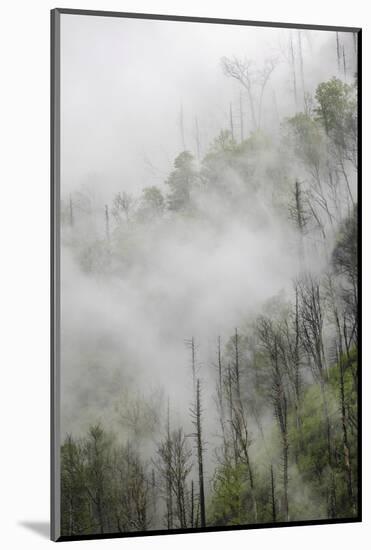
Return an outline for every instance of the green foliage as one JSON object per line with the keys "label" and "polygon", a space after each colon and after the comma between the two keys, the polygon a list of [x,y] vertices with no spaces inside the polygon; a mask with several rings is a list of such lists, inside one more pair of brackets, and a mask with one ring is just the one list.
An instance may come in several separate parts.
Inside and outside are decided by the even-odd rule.
{"label": "green foliage", "polygon": [[188,151],[184,151],[176,157],[174,164],[175,170],[170,175],[166,182],[170,190],[167,196],[168,207],[170,211],[180,212],[184,212],[189,210],[191,206],[191,197],[192,189],[197,180],[196,172],[194,166],[194,159],[192,154]]}
{"label": "green foliage", "polygon": [[137,217],[139,221],[150,223],[161,217],[165,210],[165,199],[160,189],[155,186],[151,186],[143,189],[137,214]]}
{"label": "green foliage", "polygon": [[[327,517],[327,510],[330,488],[334,486],[336,505],[336,517],[350,517],[354,514],[353,503],[350,502],[347,481],[347,471],[345,465],[343,435],[340,412],[341,403],[340,398],[340,364],[335,364],[329,370],[329,382],[326,388],[327,400],[330,412],[331,423],[332,467],[329,469],[327,450],[326,427],[324,422],[323,407],[323,398],[319,384],[313,384],[307,387],[302,397],[301,406],[302,423],[300,429],[296,427],[292,418],[290,434],[291,447],[300,477],[306,487],[310,487],[311,493],[311,499],[317,508],[318,517]],[[357,412],[357,388],[354,382],[357,370],[357,352],[354,348],[349,359],[343,356],[342,360],[346,365],[344,376],[346,412],[347,416],[345,420],[349,430],[350,461],[355,493],[356,491],[357,465],[357,431],[351,427],[356,426]],[[301,504],[297,511],[298,517],[303,517],[308,511],[308,505],[312,504],[310,500]]]}
{"label": "green foliage", "polygon": [[80,443],[74,440],[71,436],[67,436],[65,441],[61,448],[61,507],[62,511],[61,520],[61,529],[62,533],[70,535],[78,535],[89,531],[91,527],[91,521],[88,502],[86,496],[86,474],[83,449]]}
{"label": "green foliage", "polygon": [[293,117],[286,119],[286,131],[285,144],[293,148],[296,157],[309,166],[313,166],[318,169],[323,155],[323,133],[319,124],[312,118],[308,115],[303,113],[298,113]]}
{"label": "green foliage", "polygon": [[340,145],[344,145],[344,134],[355,131],[356,125],[356,103],[354,87],[347,84],[336,78],[332,78],[331,80],[321,83],[317,88],[315,96],[318,106],[315,110],[318,119],[323,125],[327,135],[332,135],[336,143]]}
{"label": "green foliage", "polygon": [[238,151],[238,145],[232,136],[231,132],[228,130],[221,130],[220,134],[215,138],[210,147],[205,159],[211,159],[216,158],[222,154],[226,159],[229,154],[232,159],[234,154]]}
{"label": "green foliage", "polygon": [[245,154],[254,154],[263,153],[269,151],[272,147],[272,141],[268,135],[260,129],[251,133],[249,137],[243,141],[238,147],[239,151]]}
{"label": "green foliage", "polygon": [[113,436],[109,434],[99,424],[90,427],[86,437],[77,441],[68,435],[61,449],[61,535],[68,535],[92,533],[123,532],[135,530],[146,530],[148,526],[147,516],[148,508],[148,481],[144,466],[137,452],[128,445],[124,447],[117,444]]}
{"label": "green foliage", "polygon": [[358,251],[357,247],[358,243],[358,231],[357,208],[354,207],[352,215],[345,219],[340,228],[337,241],[333,250],[332,257],[332,262],[335,272],[335,273],[343,275],[353,284],[357,279],[358,273]]}
{"label": "green foliage", "polygon": [[211,519],[211,523],[215,525],[234,525],[243,524],[248,522],[247,505],[247,476],[246,467],[241,464],[234,465],[230,463],[226,463],[217,468],[214,478],[213,489],[213,494],[208,515]]}

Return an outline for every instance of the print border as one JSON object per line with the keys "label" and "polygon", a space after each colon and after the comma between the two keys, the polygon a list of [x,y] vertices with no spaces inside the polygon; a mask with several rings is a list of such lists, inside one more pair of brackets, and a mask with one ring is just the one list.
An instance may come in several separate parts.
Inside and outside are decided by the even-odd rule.
{"label": "print border", "polygon": [[[51,437],[51,499],[50,534],[53,541],[59,542],[68,541],[165,535],[274,528],[301,526],[355,523],[362,521],[362,190],[361,186],[362,178],[362,28],[352,27],[255,21],[213,18],[108,11],[56,8],[51,11],[51,91],[50,108],[51,112],[50,125],[51,191],[51,218],[50,251],[51,265],[50,296],[51,306],[50,310],[51,374]],[[359,335],[358,364],[359,368],[358,385],[358,516],[350,518],[315,520],[310,520],[230,526],[144,531],[125,533],[111,533],[71,536],[61,536],[60,531],[60,413],[60,217],[59,212],[60,198],[60,19],[61,14],[107,17],[114,17],[153,20],[263,27],[357,33],[357,55],[358,163],[357,183],[358,201],[358,272],[359,300],[358,311]]]}

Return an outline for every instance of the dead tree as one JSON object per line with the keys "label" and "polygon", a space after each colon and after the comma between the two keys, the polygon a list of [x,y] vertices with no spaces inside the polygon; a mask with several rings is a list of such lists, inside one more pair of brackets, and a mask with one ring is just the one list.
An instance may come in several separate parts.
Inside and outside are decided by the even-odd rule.
{"label": "dead tree", "polygon": [[297,178],[295,182],[291,201],[289,205],[289,215],[298,233],[299,241],[298,251],[301,262],[303,265],[305,260],[304,243],[304,237],[309,218],[309,215],[307,209],[306,199],[303,193],[302,184]]}
{"label": "dead tree", "polygon": [[190,521],[189,519],[190,526],[192,529],[195,525],[195,511],[194,506],[195,502],[194,489],[194,482],[195,481],[191,480],[191,486],[190,505]]}
{"label": "dead tree", "polygon": [[149,520],[147,516],[147,510],[149,502],[150,490],[150,483],[146,477],[144,467],[140,459],[138,452],[129,445],[127,445],[122,454],[123,458],[122,463],[118,465],[121,481],[121,502],[122,504],[120,518],[123,523],[121,531],[127,531],[138,530],[143,531],[148,529],[149,524]]}
{"label": "dead tree", "polygon": [[159,445],[157,451],[157,460],[154,461],[154,464],[161,477],[164,482],[163,494],[166,505],[166,509],[165,522],[167,529],[172,529],[174,525],[173,494],[174,488],[173,465],[173,441],[171,436],[169,402],[168,403],[167,409],[166,432],[164,440]]}
{"label": "dead tree", "polygon": [[298,284],[298,288],[300,303],[299,307],[301,328],[301,339],[303,347],[312,359],[313,367],[313,373],[320,386],[323,402],[326,426],[326,436],[328,448],[328,458],[330,464],[332,455],[331,448],[331,431],[327,400],[326,391],[326,385],[328,378],[323,338],[323,324],[322,299],[320,292],[320,285],[318,281],[314,276],[307,274]]}
{"label": "dead tree", "polygon": [[242,61],[235,57],[232,60],[225,57],[222,60],[223,69],[226,75],[235,79],[239,82],[247,92],[249,102],[252,121],[254,130],[258,128],[255,101],[253,91],[253,80],[252,65],[251,61],[246,60]]}
{"label": "dead tree", "polygon": [[240,365],[241,361],[240,354],[240,338],[236,327],[234,336],[232,341],[233,345],[234,362],[233,367],[233,375],[230,366],[228,368],[228,376],[227,380],[228,384],[227,398],[229,402],[231,437],[233,445],[234,464],[242,464],[246,467],[254,518],[257,523],[258,519],[258,512],[256,495],[254,474],[250,456],[250,452],[251,440],[248,427],[247,415],[241,395]]}
{"label": "dead tree", "polygon": [[[225,75],[237,80],[242,86],[246,90],[249,103],[251,118],[254,131],[259,129],[261,124],[261,119],[263,100],[265,89],[271,75],[276,65],[276,59],[266,59],[262,70],[253,71],[252,61],[246,59],[242,60],[235,57],[231,59],[224,57],[222,60],[222,65]],[[241,142],[243,139],[243,122],[241,119]],[[242,113],[241,99],[240,95],[240,113]],[[258,93],[258,106],[255,105],[257,101],[256,96]]]}
{"label": "dead tree", "polygon": [[292,75],[292,78],[293,90],[295,105],[296,111],[298,107],[297,86],[296,74],[295,61],[295,55],[293,41],[292,33],[290,31],[289,46],[289,52]]}
{"label": "dead tree", "polygon": [[275,485],[275,481],[274,476],[273,467],[271,464],[270,472],[271,476],[270,482],[271,496],[272,516],[272,522],[275,523],[277,519],[276,506]]}
{"label": "dead tree", "polygon": [[346,63],[345,48],[343,44],[342,52],[343,62],[344,80],[348,79],[347,78],[347,68]]}
{"label": "dead tree", "polygon": [[299,54],[300,70],[301,82],[303,97],[303,105],[305,105],[306,101],[306,90],[305,85],[304,68],[304,64],[302,46],[302,39],[301,32],[302,31],[298,30],[298,44]]}
{"label": "dead tree", "polygon": [[296,283],[295,288],[295,302],[294,311],[290,312],[289,316],[280,323],[278,328],[279,334],[277,341],[278,349],[280,360],[284,368],[292,395],[295,413],[296,425],[299,437],[299,441],[301,445],[301,434],[302,423],[300,407],[301,393],[301,349],[302,349],[300,337],[299,305],[298,286]]}
{"label": "dead tree", "polygon": [[277,59],[271,58],[265,60],[264,65],[262,70],[258,72],[258,80],[260,89],[259,92],[258,117],[258,128],[262,127],[261,126],[262,118],[262,111],[264,94],[266,86],[277,63]]}
{"label": "dead tree", "polygon": [[289,521],[288,475],[288,453],[289,449],[287,407],[288,406],[286,390],[284,382],[284,374],[280,363],[279,342],[279,336],[274,326],[272,321],[262,317],[258,323],[258,332],[261,343],[268,356],[270,365],[271,375],[271,396],[275,418],[279,429],[281,439],[283,470],[283,500],[282,505],[285,521]]}
{"label": "dead tree", "polygon": [[202,433],[202,415],[201,396],[200,381],[197,377],[196,384],[195,402],[191,412],[192,422],[196,430],[192,435],[196,441],[196,445],[198,465],[199,491],[200,521],[201,528],[206,527],[205,493],[204,486],[204,461],[203,457],[204,451],[204,445]]}
{"label": "dead tree", "polygon": [[251,445],[251,439],[249,433],[246,416],[243,405],[241,404],[234,409],[231,423],[237,445],[237,451],[238,461],[246,466],[249,485],[254,517],[255,521],[258,522],[258,515],[257,502],[255,488],[255,481],[251,462],[249,449]]}
{"label": "dead tree", "polygon": [[272,377],[272,394],[274,406],[275,416],[278,423],[281,435],[283,458],[283,508],[285,520],[289,521],[288,481],[288,452],[289,448],[288,437],[287,412],[287,399],[282,377],[279,367],[277,349],[277,340],[275,337],[274,348],[274,357]]}
{"label": "dead tree", "polygon": [[110,471],[111,447],[111,441],[99,424],[90,428],[88,438],[85,444],[85,452],[87,468],[87,480],[86,489],[93,507],[93,514],[96,520],[99,533],[104,534],[109,528],[109,523],[107,505],[107,495],[109,482],[108,479],[108,472]]}
{"label": "dead tree", "polygon": [[352,470],[349,441],[347,415],[345,395],[345,383],[344,378],[345,368],[343,356],[339,348],[338,354],[339,374],[339,390],[341,421],[343,441],[344,463],[347,479],[347,485],[349,501],[350,501],[353,513],[356,514],[356,504],[354,496],[354,492]]}
{"label": "dead tree", "polygon": [[197,367],[196,350],[196,346],[195,341],[193,335],[190,340],[185,340],[185,344],[188,349],[190,349],[191,355],[191,362],[192,382],[193,394],[195,394],[196,388],[196,381]]}
{"label": "dead tree", "polygon": [[[300,302],[299,311],[300,316],[301,340],[303,346],[308,355],[311,359],[312,365],[312,371],[315,379],[319,385],[321,393],[325,430],[325,435],[327,451],[327,459],[330,470],[330,477],[333,477],[333,464],[332,431],[328,404],[327,391],[328,373],[327,369],[323,338],[323,322],[322,299],[319,281],[312,274],[307,274],[299,283],[299,298]],[[334,485],[330,479],[329,496],[329,513],[332,517],[336,517]]]}
{"label": "dead tree", "polygon": [[241,399],[240,376],[240,362],[239,341],[239,337],[237,328],[235,329],[234,344],[234,352],[235,356],[234,369],[235,383],[238,405],[241,406]]}
{"label": "dead tree", "polygon": [[111,241],[110,240],[110,229],[109,212],[108,205],[105,205],[105,233],[107,242]]}
{"label": "dead tree", "polygon": [[200,139],[199,130],[198,119],[199,118],[195,117],[195,138],[196,144],[197,160],[200,161],[201,157],[201,152]]}
{"label": "dead tree", "polygon": [[225,454],[227,445],[225,429],[225,421],[224,398],[224,375],[222,362],[221,343],[221,339],[218,335],[217,344],[217,372],[218,376],[216,386],[216,393],[217,407],[219,415],[220,424],[223,442],[223,454]]}
{"label": "dead tree", "polygon": [[172,460],[171,464],[172,486],[175,498],[176,510],[176,517],[181,528],[185,528],[188,527],[187,514],[187,479],[192,467],[191,456],[192,452],[188,449],[186,439],[181,428],[172,433]]}
{"label": "dead tree", "polygon": [[233,118],[232,103],[230,103],[229,110],[230,128],[232,140],[234,140],[234,125]]}
{"label": "dead tree", "polygon": [[231,430],[231,434],[232,446],[234,462],[235,466],[237,465],[238,461],[238,457],[237,440],[235,432],[232,425],[233,421],[235,407],[234,406],[234,397],[233,380],[231,366],[232,365],[228,364],[227,371],[226,384],[225,382],[226,388],[226,397],[228,405],[229,415],[229,423]]}
{"label": "dead tree", "polygon": [[240,92],[239,103],[240,124],[240,141],[243,142],[244,138],[244,126],[243,111],[242,92]]}
{"label": "dead tree", "polygon": [[337,57],[338,73],[340,74],[341,61],[339,60],[341,59],[340,54],[340,49],[339,34],[340,33],[336,32],[336,51]]}

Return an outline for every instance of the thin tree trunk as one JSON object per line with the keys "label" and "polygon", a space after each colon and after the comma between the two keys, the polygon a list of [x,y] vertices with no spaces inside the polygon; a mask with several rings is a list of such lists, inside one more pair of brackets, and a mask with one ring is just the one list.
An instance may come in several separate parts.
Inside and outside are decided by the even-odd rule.
{"label": "thin tree trunk", "polygon": [[233,141],[234,139],[234,129],[233,116],[232,107],[232,103],[230,103],[229,109],[230,127],[231,134]]}
{"label": "thin tree trunk", "polygon": [[110,229],[109,212],[108,207],[109,206],[105,205],[105,229],[106,239],[109,244],[110,241]]}
{"label": "thin tree trunk", "polygon": [[274,476],[273,467],[271,464],[271,495],[272,515],[272,519],[273,523],[275,523],[277,519],[276,510],[276,506],[275,487],[275,483]]}
{"label": "thin tree trunk", "polygon": [[200,142],[199,129],[198,120],[196,116],[195,121],[195,132],[196,144],[197,160],[200,161],[201,155]]}
{"label": "thin tree trunk", "polygon": [[200,382],[199,378],[197,379],[196,386],[196,399],[195,420],[196,428],[197,450],[198,462],[199,484],[200,513],[200,522],[201,528],[207,527],[206,526],[205,495],[204,490],[204,477],[203,454],[202,429],[201,414],[202,414],[201,407]]}
{"label": "thin tree trunk", "polygon": [[240,131],[240,137],[241,143],[244,139],[244,129],[243,114],[242,97],[242,93],[240,92]]}
{"label": "thin tree trunk", "polygon": [[345,466],[347,474],[347,483],[349,499],[351,503],[353,513],[356,514],[356,506],[354,496],[352,473],[350,453],[350,449],[348,437],[347,420],[345,399],[344,378],[344,368],[342,354],[340,349],[339,351],[339,356],[340,394],[341,414],[341,418],[343,437],[344,461]]}
{"label": "thin tree trunk", "polygon": [[292,71],[293,89],[295,104],[296,111],[298,108],[297,87],[296,75],[295,62],[295,57],[292,33],[290,33],[290,58]]}

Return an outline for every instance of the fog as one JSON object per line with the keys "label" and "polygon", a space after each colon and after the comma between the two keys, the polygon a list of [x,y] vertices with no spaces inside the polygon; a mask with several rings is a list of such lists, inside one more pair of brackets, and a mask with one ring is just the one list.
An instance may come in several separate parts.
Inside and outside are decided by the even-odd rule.
{"label": "fog", "polygon": [[[176,154],[184,148],[179,127],[180,114],[183,109],[185,148],[195,152],[195,117],[198,121],[202,156],[206,153],[211,140],[219,133],[220,129],[229,127],[229,106],[231,101],[237,118],[241,88],[238,83],[225,77],[221,68],[221,58],[225,56],[251,59],[258,70],[266,58],[277,58],[277,65],[265,93],[263,119],[266,124],[275,125],[293,110],[292,84],[289,72],[289,38],[297,39],[297,30],[207,24],[64,15],[61,22],[61,159],[62,189],[67,192],[87,183],[104,196],[120,190],[138,191],[145,186],[162,184],[169,172]],[[301,30],[306,90],[312,94],[318,82],[337,76],[335,32]],[[247,103],[246,93],[242,90],[246,137],[252,129]],[[352,36],[340,33],[340,39],[347,43],[352,56]]]}
{"label": "fog", "polygon": [[[236,328],[242,331],[268,307],[267,303],[279,297],[282,303],[293,299],[293,283],[302,269],[297,230],[290,219],[288,203],[293,182],[298,179],[309,189],[311,177],[283,140],[285,119],[308,109],[313,113],[314,94],[319,83],[337,77],[352,84],[355,70],[355,52],[352,34],[338,34],[347,68],[339,65],[335,32],[267,28],[62,15],[61,28],[61,185],[62,209],[61,292],[61,410],[62,434],[84,435],[92,424],[99,422],[124,442],[133,438],[149,461],[164,430],[166,410],[169,406],[172,426],[182,425],[188,434],[193,431],[188,410],[194,400],[189,339],[195,339],[197,375],[202,385],[207,484],[211,481],[215,458],[214,450],[220,438],[215,398],[217,342],[221,337],[224,361],[228,361],[227,345]],[[256,76],[270,59],[275,66],[262,95],[262,116],[258,135],[269,135],[264,151],[252,141],[238,171],[223,160],[220,182],[214,187],[210,186],[207,159],[221,130],[233,130],[236,144],[255,135],[248,94],[237,80],[226,75],[222,58],[250,60]],[[174,159],[185,149],[194,155],[195,185],[191,195],[193,211],[180,214],[165,209],[160,217],[143,209],[143,189],[156,185],[168,201],[169,186],[166,182],[174,168]],[[314,232],[306,241],[307,260],[313,273],[324,273],[328,256],[321,250],[319,230]],[[351,210],[346,186],[338,194],[340,204],[330,206],[334,222],[323,222],[331,248],[342,216]],[[130,209],[116,217],[113,208],[115,194],[124,192],[131,198]],[[275,418],[268,409],[261,412],[261,425],[269,431]],[[356,171],[349,170],[347,183],[355,196]],[[294,82],[290,57],[290,41],[295,45]],[[133,423],[130,410],[139,406],[139,420]],[[252,450],[257,459],[264,449],[261,443]],[[251,350],[243,351],[242,362],[248,364]],[[250,428],[253,438],[260,428],[255,423]],[[248,185],[242,174],[248,173]]]}

